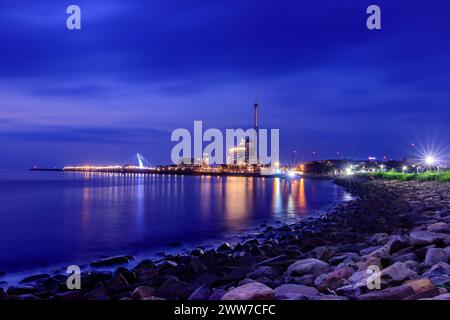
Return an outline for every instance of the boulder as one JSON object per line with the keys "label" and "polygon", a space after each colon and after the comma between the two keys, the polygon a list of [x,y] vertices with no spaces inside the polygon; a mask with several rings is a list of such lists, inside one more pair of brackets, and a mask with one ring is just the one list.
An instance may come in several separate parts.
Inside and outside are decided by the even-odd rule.
{"label": "boulder", "polygon": [[300,260],[290,265],[287,270],[287,274],[290,276],[302,276],[308,274],[318,275],[327,272],[329,269],[329,265],[326,263],[320,260],[312,258],[307,258],[309,259]]}
{"label": "boulder", "polygon": [[447,236],[446,234],[432,232],[426,231],[414,231],[409,234],[409,238],[412,244],[416,246],[426,246],[435,243],[439,241],[443,241]]}
{"label": "boulder", "polygon": [[155,289],[151,287],[147,286],[140,286],[136,287],[132,294],[133,299],[138,300],[142,300],[145,298],[154,296],[155,292]]}
{"label": "boulder", "polygon": [[436,248],[430,248],[429,250],[428,248],[425,258],[424,265],[428,267],[432,266],[440,262],[444,262],[447,263],[449,259],[449,255],[444,249]]}
{"label": "boulder", "polygon": [[275,295],[275,300],[302,300],[307,297],[316,296],[318,295],[318,290],[312,287],[302,285],[294,284],[284,284],[274,289]]}
{"label": "boulder", "polygon": [[438,222],[428,226],[428,230],[429,232],[442,233],[450,233],[450,224],[449,224],[442,222]]}
{"label": "boulder", "polygon": [[213,292],[211,288],[207,285],[205,284],[196,289],[188,298],[188,300],[208,300],[211,295]]}
{"label": "boulder", "polygon": [[113,292],[120,292],[125,290],[129,288],[129,283],[125,277],[121,274],[117,272],[109,282],[108,285],[108,289]]}
{"label": "boulder", "polygon": [[444,293],[446,294],[442,294],[434,297],[433,300],[450,300],[450,293]]}
{"label": "boulder", "polygon": [[267,286],[261,283],[253,282],[233,289],[227,292],[220,300],[273,300],[275,294],[273,290]]}
{"label": "boulder", "polygon": [[12,286],[7,289],[7,294],[10,295],[18,295],[27,294],[31,294],[37,291],[36,288],[35,288],[31,286]]}
{"label": "boulder", "polygon": [[411,280],[407,281],[403,284],[408,285],[413,289],[415,293],[417,293],[430,289],[434,287],[431,281],[427,278],[420,278],[422,279]]}
{"label": "boulder", "polygon": [[272,279],[281,275],[281,271],[272,267],[266,266],[260,266],[254,271],[248,274],[247,277],[252,279],[256,279],[262,277],[267,277],[271,279]]}
{"label": "boulder", "polygon": [[405,280],[410,279],[416,274],[403,263],[401,262],[397,262],[392,265],[382,270],[381,271],[381,278],[384,283],[388,284],[392,282],[401,282]]}
{"label": "boulder", "polygon": [[443,294],[447,293],[447,290],[443,288],[432,287],[434,288],[427,289],[423,291],[416,293],[404,299],[405,300],[416,300],[428,298],[432,298],[437,296]]}
{"label": "boulder", "polygon": [[226,293],[226,291],[222,289],[215,289],[211,295],[208,300],[214,301],[221,300],[222,298]]}
{"label": "boulder", "polygon": [[33,275],[25,278],[20,281],[20,284],[36,283],[37,282],[42,281],[50,277],[48,274],[36,274],[38,275]]}
{"label": "boulder", "polygon": [[380,290],[374,290],[368,293],[363,294],[357,297],[358,300],[400,300],[410,296],[415,293],[412,287],[407,285],[401,285],[403,286],[392,287]]}

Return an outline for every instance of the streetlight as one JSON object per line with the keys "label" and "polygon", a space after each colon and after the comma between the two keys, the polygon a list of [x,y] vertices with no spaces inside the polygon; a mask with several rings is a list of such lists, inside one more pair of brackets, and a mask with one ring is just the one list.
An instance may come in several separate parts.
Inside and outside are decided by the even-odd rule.
{"label": "streetlight", "polygon": [[404,174],[408,169],[408,167],[407,166],[403,166],[402,171]]}

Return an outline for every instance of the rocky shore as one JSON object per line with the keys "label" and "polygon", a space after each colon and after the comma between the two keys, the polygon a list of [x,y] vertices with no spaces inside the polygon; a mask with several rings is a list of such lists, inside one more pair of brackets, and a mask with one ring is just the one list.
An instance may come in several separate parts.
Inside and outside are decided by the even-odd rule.
{"label": "rocky shore", "polygon": [[[20,285],[0,290],[0,299],[18,299],[33,300],[44,299],[67,300],[189,300],[374,300],[414,300],[421,299],[450,300],[450,184],[429,182],[369,180],[364,177],[338,181],[358,198],[338,206],[326,214],[316,218],[309,218],[293,224],[276,227],[263,227],[260,234],[234,246],[225,243],[214,250],[196,249],[187,254],[172,255],[158,261],[144,260],[131,269],[123,267],[134,258],[130,256],[118,257],[92,262],[93,266],[119,265],[114,272],[83,272],[81,279],[81,290],[68,290],[66,284],[67,274],[47,274],[31,276],[23,280]],[[379,290],[367,285],[374,279],[379,279]],[[380,271],[375,274],[368,272],[376,266]]]}

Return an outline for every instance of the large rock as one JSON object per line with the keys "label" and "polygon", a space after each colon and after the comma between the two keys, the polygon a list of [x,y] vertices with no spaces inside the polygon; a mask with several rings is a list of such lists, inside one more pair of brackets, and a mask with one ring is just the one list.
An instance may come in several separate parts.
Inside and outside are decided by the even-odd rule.
{"label": "large rock", "polygon": [[312,258],[307,258],[309,259],[300,260],[290,265],[287,270],[287,274],[294,277],[297,276],[302,276],[308,274],[318,275],[327,272],[329,269],[329,265],[326,263],[320,260]]}
{"label": "large rock", "polygon": [[415,300],[431,298],[442,294],[447,293],[447,290],[443,288],[441,288],[433,287],[420,292],[414,294],[404,299],[405,300]]}
{"label": "large rock", "polygon": [[439,223],[435,223],[429,226],[428,227],[428,231],[432,232],[441,233],[450,233],[450,224],[449,224],[442,222],[437,222]]}
{"label": "large rock", "polygon": [[408,285],[401,285],[403,286],[392,287],[380,290],[374,290],[368,293],[363,294],[357,297],[357,299],[362,300],[400,300],[412,295],[415,293],[412,287]]}
{"label": "large rock", "polygon": [[431,281],[427,278],[420,278],[422,279],[410,280],[405,282],[404,284],[409,286],[413,289],[415,293],[417,293],[425,291],[434,287]]}
{"label": "large rock", "polygon": [[271,300],[274,298],[275,294],[273,290],[267,286],[261,283],[254,282],[235,288],[227,292],[220,300]]}
{"label": "large rock", "polygon": [[347,279],[354,273],[354,269],[348,266],[343,265],[338,267],[331,272],[327,274],[323,274],[315,279],[315,284],[318,289],[322,292],[329,292],[329,290],[334,290],[350,283]]}
{"label": "large rock", "polygon": [[416,275],[413,271],[408,268],[404,263],[400,262],[397,262],[392,265],[386,268],[381,271],[381,278],[383,282],[387,284],[393,282],[401,282],[405,280],[410,279],[414,276]]}
{"label": "large rock", "polygon": [[275,295],[275,300],[302,300],[307,297],[318,296],[318,290],[312,287],[302,285],[294,284],[284,284],[274,289]]}
{"label": "large rock", "polygon": [[209,285],[205,284],[195,290],[188,298],[188,300],[208,300],[209,298],[213,292]]}
{"label": "large rock", "polygon": [[436,248],[431,248],[427,250],[427,251],[424,263],[425,266],[429,267],[434,265],[440,262],[444,262],[447,263],[449,259],[449,255],[444,249]]}
{"label": "large rock", "polygon": [[433,300],[450,300],[450,293],[444,293],[446,294],[442,294],[434,297]]}
{"label": "large rock", "polygon": [[426,231],[414,231],[409,234],[409,238],[412,244],[416,246],[426,246],[435,243],[439,241],[443,241],[447,236],[446,234],[432,232]]}
{"label": "large rock", "polygon": [[142,300],[145,298],[151,297],[154,296],[155,292],[155,289],[151,287],[147,286],[139,286],[133,291],[132,297],[136,300]]}

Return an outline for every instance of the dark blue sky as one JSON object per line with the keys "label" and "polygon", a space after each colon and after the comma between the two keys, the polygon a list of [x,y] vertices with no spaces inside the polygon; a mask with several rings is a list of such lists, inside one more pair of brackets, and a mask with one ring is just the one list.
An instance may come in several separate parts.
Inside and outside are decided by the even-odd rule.
{"label": "dark blue sky", "polygon": [[[257,89],[261,108],[261,127],[280,128],[282,159],[287,162],[311,158],[312,150],[317,152],[316,158],[332,158],[339,150],[344,157],[365,158],[370,155],[398,158],[409,155],[411,142],[423,147],[439,149],[445,157],[450,134],[450,25],[450,2],[446,0],[420,1],[346,0],[289,1],[133,0],[57,0],[1,0],[0,12],[0,165],[9,168],[26,168],[36,164],[42,166],[57,166],[86,163],[124,163],[130,160],[133,153],[140,152],[153,164],[170,162],[170,134],[176,127],[192,128],[194,120],[203,120],[205,127],[231,128],[251,126],[252,105]],[[382,8],[382,31],[369,31],[366,27],[366,7],[376,3]],[[66,7],[71,4],[80,5],[82,12],[82,31],[69,31],[66,27]]]}

